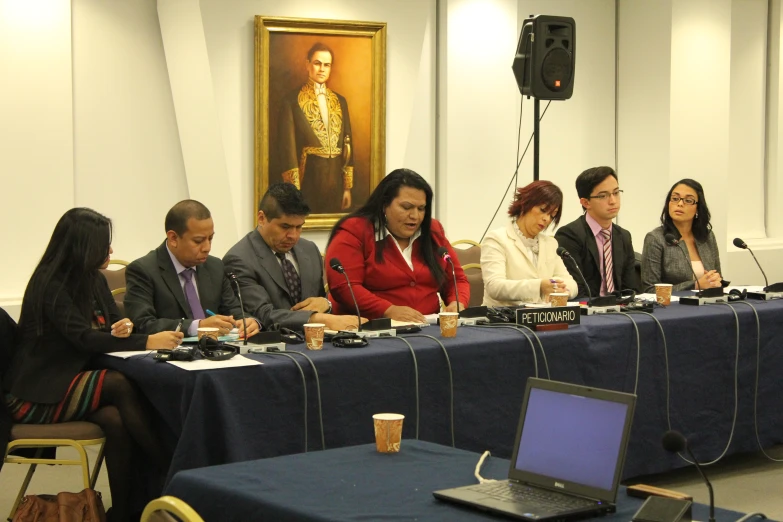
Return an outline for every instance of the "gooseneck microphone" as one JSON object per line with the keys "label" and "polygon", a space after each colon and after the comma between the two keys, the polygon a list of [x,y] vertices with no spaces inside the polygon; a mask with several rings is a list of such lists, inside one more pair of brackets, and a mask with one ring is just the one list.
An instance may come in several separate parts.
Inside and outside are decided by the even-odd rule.
{"label": "gooseneck microphone", "polygon": [[247,332],[246,319],[243,302],[241,294],[240,286],[238,282],[238,278],[234,272],[227,272],[226,277],[235,285],[240,306],[242,314],[242,318],[244,333],[243,345],[247,346],[248,342],[248,337]]}
{"label": "gooseneck microphone", "polygon": [[563,247],[558,247],[556,250],[557,255],[561,257],[565,263],[566,258],[570,260],[578,273],[587,290],[588,296],[588,304],[592,303],[592,297],[591,293],[590,288],[584,276],[576,262],[567,250]]}
{"label": "gooseneck microphone", "polygon": [[358,325],[358,331],[362,331],[362,327],[360,311],[355,295],[353,291],[351,283],[348,276],[345,272],[345,269],[337,258],[331,258],[329,265],[330,265],[330,268],[341,274],[345,277],[350,292],[356,308]]}
{"label": "gooseneck microphone", "polygon": [[456,278],[455,267],[452,259],[447,248],[442,246],[438,249],[437,253],[442,259],[446,261],[451,265],[453,280],[457,303],[457,310],[459,315],[459,292]]}
{"label": "gooseneck microphone", "polygon": [[691,450],[687,440],[682,434],[674,430],[670,430],[665,433],[662,439],[662,445],[665,450],[674,453],[678,453],[685,450],[692,459],[696,468],[705,482],[708,488],[710,503],[709,522],[715,522],[714,507],[714,498],[712,485],[703,470],[695,456]]}
{"label": "gooseneck microphone", "polygon": [[[682,249],[679,249],[680,240],[670,233],[666,233],[664,236],[665,241],[668,246],[672,246],[677,247],[682,253]],[[695,285],[698,291],[701,297],[702,291],[698,279],[696,275],[689,257],[684,251],[683,253],[686,257],[686,261],[693,275],[695,281]]]}
{"label": "gooseneck microphone", "polygon": [[744,249],[749,251],[760,270],[765,280],[765,292],[769,285],[768,280],[766,275],[764,271],[753,252],[745,242],[740,238],[735,238],[733,241],[733,245],[741,249]]}

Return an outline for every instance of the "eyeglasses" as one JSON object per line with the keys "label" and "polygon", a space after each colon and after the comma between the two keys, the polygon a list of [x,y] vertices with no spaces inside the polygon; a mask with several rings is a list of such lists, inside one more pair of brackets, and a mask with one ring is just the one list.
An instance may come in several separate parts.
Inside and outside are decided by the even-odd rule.
{"label": "eyeglasses", "polygon": [[588,199],[597,199],[603,201],[607,199],[611,196],[618,200],[621,196],[624,190],[618,189],[610,193],[608,192],[601,192],[596,195],[592,196],[588,196],[587,200]]}
{"label": "eyeglasses", "polygon": [[695,198],[689,197],[683,198],[675,196],[671,196],[670,201],[675,204],[680,203],[678,202],[682,201],[684,205],[688,205],[690,206],[694,205],[698,202]]}

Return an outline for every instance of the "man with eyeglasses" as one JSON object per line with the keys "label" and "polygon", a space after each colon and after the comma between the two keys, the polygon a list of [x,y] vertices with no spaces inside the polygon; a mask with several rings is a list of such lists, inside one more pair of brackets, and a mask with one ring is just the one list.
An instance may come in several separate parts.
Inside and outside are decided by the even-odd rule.
{"label": "man with eyeglasses", "polygon": [[580,268],[589,287],[589,294],[572,263],[566,263],[567,268],[578,284],[580,297],[607,295],[627,289],[639,290],[639,279],[635,267],[635,256],[630,233],[613,222],[620,210],[622,191],[619,187],[616,173],[612,168],[604,166],[587,169],[577,177],[576,188],[584,214],[574,221],[558,229],[555,236],[559,245],[567,250]]}

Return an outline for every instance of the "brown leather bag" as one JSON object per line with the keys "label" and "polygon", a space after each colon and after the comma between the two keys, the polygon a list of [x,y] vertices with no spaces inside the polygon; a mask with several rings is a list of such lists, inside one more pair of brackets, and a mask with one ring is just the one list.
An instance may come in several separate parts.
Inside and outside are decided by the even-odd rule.
{"label": "brown leather bag", "polygon": [[12,522],[106,522],[106,516],[100,493],[88,488],[78,493],[61,492],[56,495],[26,495],[21,501]]}

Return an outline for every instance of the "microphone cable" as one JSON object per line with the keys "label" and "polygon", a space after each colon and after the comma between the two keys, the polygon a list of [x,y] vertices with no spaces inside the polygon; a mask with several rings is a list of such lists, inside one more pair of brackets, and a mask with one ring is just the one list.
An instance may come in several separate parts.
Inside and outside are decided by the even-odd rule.
{"label": "microphone cable", "polygon": [[768,454],[763,447],[759,437],[758,420],[758,389],[760,374],[760,321],[756,307],[745,301],[738,301],[737,304],[743,304],[749,306],[752,310],[754,314],[757,328],[756,351],[756,365],[754,391],[754,405],[753,409],[754,427],[755,435],[758,447],[764,456],[769,460],[775,462],[783,462],[783,459],[777,459]]}
{"label": "microphone cable", "polygon": [[415,353],[411,344],[407,340],[402,337],[393,336],[391,337],[385,337],[382,339],[393,339],[401,341],[405,343],[410,351],[413,360],[415,383],[415,414],[416,420],[415,439],[419,441],[419,423],[420,415],[419,392],[419,374],[417,360]]}
{"label": "microphone cable", "polygon": [[321,388],[319,376],[316,366],[313,361],[306,353],[294,350],[283,352],[268,352],[274,355],[289,355],[296,354],[305,358],[309,363],[314,374],[316,385],[316,390],[318,410],[320,430],[321,436],[322,450],[326,450],[324,431],[321,392]]}
{"label": "microphone cable", "polygon": [[[534,375],[537,379],[539,376],[538,361],[535,347],[532,340],[524,330],[527,329],[531,331],[527,326],[515,324],[503,324],[473,325],[465,325],[466,327],[475,328],[502,329],[510,329],[523,334],[529,343],[532,353],[534,365]],[[546,366],[547,378],[551,380],[549,373],[548,363]],[[538,340],[543,355],[543,348],[537,335],[533,333]]]}
{"label": "microphone cable", "polygon": [[[724,305],[730,308],[734,314],[736,330],[735,366],[734,377],[734,407],[732,423],[728,441],[722,453],[712,461],[706,463],[702,462],[701,465],[706,466],[712,465],[720,461],[727,453],[733,439],[735,429],[738,410],[738,367],[740,342],[739,335],[739,322],[736,310],[727,303],[718,302],[714,305]],[[667,410],[667,423],[669,430],[672,430],[668,400],[669,400],[669,393],[670,379],[668,365],[668,354],[666,354]],[[687,464],[695,465],[695,463],[682,455],[678,454]]]}
{"label": "microphone cable", "polygon": [[638,326],[635,319],[625,312],[617,312],[615,313],[603,314],[607,316],[612,316],[621,315],[626,317],[631,320],[635,331],[636,337],[636,360],[635,379],[633,391],[633,395],[637,395],[638,384],[639,380],[640,358],[641,354],[640,345],[640,335],[639,331]]}
{"label": "microphone cable", "polygon": [[[518,174],[519,168],[527,152],[536,132],[532,132],[525,149],[520,158],[519,155],[519,146],[521,142],[522,111],[524,96],[522,96],[520,106],[520,115],[518,127],[518,142],[517,157],[519,158],[514,172],[496,210],[495,211],[479,241],[481,243],[492,224],[504,202],[509,189],[518,179]],[[539,118],[539,122],[542,121],[551,103],[550,99]]]}
{"label": "microphone cable", "polygon": [[449,375],[449,383],[450,403],[449,407],[450,417],[450,422],[451,444],[454,449],[455,446],[454,411],[454,388],[452,367],[448,353],[442,342],[437,338],[433,336],[425,334],[411,334],[405,336],[408,338],[415,337],[431,339],[439,345],[445,357]]}
{"label": "microphone cable", "polygon": [[291,359],[297,367],[301,377],[303,389],[304,405],[304,453],[308,453],[308,423],[307,408],[308,404],[307,395],[307,389],[305,376],[302,368],[298,361],[294,357],[289,355],[285,352],[259,352],[254,355],[264,355],[271,356],[284,355]]}

